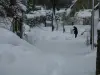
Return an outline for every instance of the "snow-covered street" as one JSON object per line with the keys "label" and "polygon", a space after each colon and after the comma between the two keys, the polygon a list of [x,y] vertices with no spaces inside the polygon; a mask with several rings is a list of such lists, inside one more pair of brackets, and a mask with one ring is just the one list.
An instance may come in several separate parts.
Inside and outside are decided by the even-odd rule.
{"label": "snow-covered street", "polygon": [[[32,38],[36,40],[34,45],[29,44],[23,40],[22,40],[14,34],[11,32],[2,28],[0,28],[0,48],[0,75],[37,75],[71,75],[75,74],[82,75],[95,75],[95,71],[96,51],[91,51],[91,50],[90,46],[86,46],[85,42],[86,38],[83,38],[86,36],[77,36],[79,37],[75,39],[73,36],[73,34],[70,34],[69,31],[65,33],[61,33],[63,32],[61,31],[56,32],[56,31],[52,33],[51,31],[45,31],[41,30],[38,32],[40,36],[37,36],[33,37],[34,35],[34,33],[33,32],[27,33],[30,34],[32,33],[31,38]],[[82,28],[86,28],[85,27],[80,27],[81,29],[79,31],[85,31]],[[55,36],[57,36],[55,39],[53,33],[57,33],[56,34]],[[39,31],[36,27],[35,29]],[[35,39],[36,37],[38,38],[37,40]],[[37,33],[36,31],[34,32],[36,33]],[[42,36],[40,35],[41,33],[42,35]],[[3,32],[4,34],[1,33]],[[45,28],[43,29],[45,30]],[[49,28],[47,29],[49,30]],[[34,29],[32,30],[34,31]],[[46,34],[43,34],[44,33]],[[38,34],[35,34],[36,35]],[[49,35],[51,36],[48,36]],[[49,37],[46,37],[47,36]],[[39,39],[40,38],[42,39]],[[64,39],[61,39],[62,38]]]}
{"label": "snow-covered street", "polygon": [[[75,74],[76,75],[76,74],[89,75],[95,75],[95,68],[96,62],[95,64],[96,58],[96,51],[91,51],[91,47],[86,45],[86,41],[87,35],[90,35],[88,34],[87,33],[87,32],[82,35],[81,36],[82,31],[83,33],[84,31],[89,29],[89,26],[86,26],[78,25],[79,34],[77,38],[74,38],[74,34],[71,34],[70,31],[72,27],[73,26],[66,26],[66,32],[64,33],[63,34],[62,29],[58,29],[60,30],[58,31],[51,32],[51,28],[49,27],[44,28],[42,27],[38,28],[38,27],[31,30],[31,32],[27,34],[29,39],[31,38],[31,40],[29,42],[34,45],[38,48],[45,54],[47,55],[46,58],[50,57],[49,60],[50,60],[54,59],[52,60],[58,61],[58,65],[55,70],[57,70],[53,72],[56,73],[51,75],[59,75],[57,74],[62,75],[62,74],[64,75],[66,74],[71,75]],[[48,62],[51,63],[51,61]],[[77,66],[77,70],[76,68]]]}
{"label": "snow-covered street", "polygon": [[[65,4],[67,7],[64,6],[63,8],[56,7],[55,1],[51,0],[51,5],[49,1],[50,0],[47,0],[48,4],[46,6],[44,3],[44,0],[43,5],[39,6],[37,4],[38,1],[30,0],[9,0],[5,1],[1,0],[1,4],[5,4],[5,7],[1,5],[0,6],[0,57],[0,75],[95,75],[96,71],[96,63],[97,49],[95,46],[94,50],[91,50],[90,39],[90,32],[92,31],[90,26],[92,26],[91,23],[91,15],[92,10],[90,9],[81,9],[80,5],[82,4],[79,0],[79,2],[78,6],[77,3],[78,0],[68,0],[68,2],[71,1],[73,2],[70,4]],[[99,15],[99,11],[98,8],[95,8],[94,23],[94,43],[93,43],[96,47],[97,43],[97,27]],[[48,5],[50,4],[51,8],[47,8],[47,6]],[[75,38],[75,33],[77,34],[78,32],[77,38]],[[61,4],[62,1],[56,4]],[[84,7],[83,3],[82,8]],[[80,7],[79,9],[76,7]]]}

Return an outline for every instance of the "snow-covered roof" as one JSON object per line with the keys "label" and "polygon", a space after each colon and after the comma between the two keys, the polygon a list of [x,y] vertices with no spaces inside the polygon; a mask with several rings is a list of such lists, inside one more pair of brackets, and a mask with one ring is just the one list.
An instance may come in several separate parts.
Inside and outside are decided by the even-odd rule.
{"label": "snow-covered roof", "polygon": [[86,17],[91,17],[91,9],[86,10],[88,9],[84,10],[82,12],[82,10],[76,13],[76,16],[79,17],[85,18]]}

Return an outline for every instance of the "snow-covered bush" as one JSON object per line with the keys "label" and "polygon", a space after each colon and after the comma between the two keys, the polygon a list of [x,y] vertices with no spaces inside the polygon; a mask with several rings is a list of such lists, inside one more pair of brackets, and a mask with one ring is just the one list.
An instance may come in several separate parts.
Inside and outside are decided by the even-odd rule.
{"label": "snow-covered bush", "polygon": [[68,25],[72,25],[72,21],[74,24],[75,20],[74,17],[67,17],[66,22]]}
{"label": "snow-covered bush", "polygon": [[78,11],[80,12],[76,12],[74,17],[75,19],[75,24],[86,25],[90,25],[91,23],[91,10],[89,8],[88,10],[86,9],[82,10]]}
{"label": "snow-covered bush", "polygon": [[[46,21],[46,16],[42,15],[38,16],[40,15],[32,14],[26,14],[26,21],[25,19],[26,24],[30,26],[31,27],[38,25],[36,24],[45,23]],[[32,18],[32,16],[33,16],[33,17]]]}

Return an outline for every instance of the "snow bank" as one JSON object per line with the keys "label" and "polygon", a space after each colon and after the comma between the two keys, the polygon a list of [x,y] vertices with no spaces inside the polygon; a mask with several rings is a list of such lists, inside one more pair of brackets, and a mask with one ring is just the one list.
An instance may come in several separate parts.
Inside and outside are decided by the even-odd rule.
{"label": "snow bank", "polygon": [[[0,44],[10,44],[14,46],[23,46],[30,47],[30,49],[37,50],[39,50],[37,48],[32,46],[32,45],[29,44],[25,41],[21,39],[17,36],[8,30],[1,28],[0,29],[0,35],[1,33],[0,38]],[[2,35],[2,33],[3,33],[3,34]]]}
{"label": "snow bank", "polygon": [[56,55],[46,55],[45,53],[41,53],[41,51],[36,48],[37,47],[32,46],[23,40],[22,40],[14,34],[11,32],[2,28],[0,28],[0,35],[1,33],[0,38],[0,75],[34,75],[32,74],[37,75],[41,75],[41,74],[43,75],[52,74],[56,68],[61,66],[62,64],[63,66],[64,58],[60,57],[62,56]]}

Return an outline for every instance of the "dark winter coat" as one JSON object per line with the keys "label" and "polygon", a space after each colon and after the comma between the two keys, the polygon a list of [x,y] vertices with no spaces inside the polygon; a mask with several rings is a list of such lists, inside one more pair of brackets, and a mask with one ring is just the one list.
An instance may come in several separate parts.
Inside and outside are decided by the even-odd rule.
{"label": "dark winter coat", "polygon": [[73,28],[74,32],[74,34],[78,34],[78,30],[77,27],[74,26],[74,30]]}

